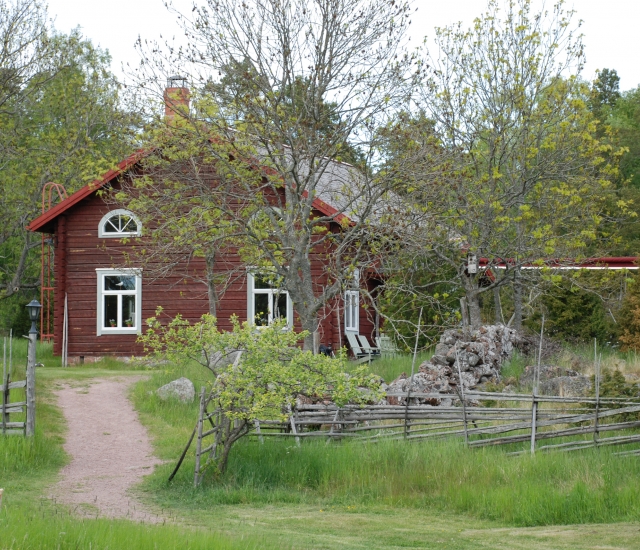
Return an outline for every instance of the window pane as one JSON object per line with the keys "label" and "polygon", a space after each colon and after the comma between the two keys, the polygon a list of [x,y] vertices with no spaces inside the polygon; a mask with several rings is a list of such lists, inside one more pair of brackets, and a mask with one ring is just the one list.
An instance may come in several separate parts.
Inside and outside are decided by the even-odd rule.
{"label": "window pane", "polygon": [[104,296],[104,316],[103,327],[114,327],[118,326],[117,312],[118,306],[118,295],[111,295],[109,296]]}
{"label": "window pane", "polygon": [[135,327],[135,295],[123,295],[122,298],[122,318],[121,327]]}
{"label": "window pane", "polygon": [[269,302],[270,294],[254,294],[254,321],[257,326],[268,326],[269,322],[268,315],[269,306]]}
{"label": "window pane", "polygon": [[111,276],[105,276],[104,281],[104,290],[110,291],[135,290],[135,276],[119,276],[113,275]]}
{"label": "window pane", "polygon": [[287,294],[285,293],[274,295],[274,302],[276,307],[274,309],[274,318],[278,318],[286,320],[287,318]]}
{"label": "window pane", "polygon": [[269,276],[254,274],[254,289],[270,289],[274,287],[270,282],[271,280]]}
{"label": "window pane", "polygon": [[350,293],[347,292],[345,295],[345,326],[350,329],[352,325],[351,322],[351,297]]}
{"label": "window pane", "polygon": [[104,232],[111,233],[118,233],[119,231],[119,216],[112,216],[104,225]]}
{"label": "window pane", "polygon": [[133,233],[137,232],[137,225],[133,218],[122,214],[120,218],[121,222],[121,232]]}

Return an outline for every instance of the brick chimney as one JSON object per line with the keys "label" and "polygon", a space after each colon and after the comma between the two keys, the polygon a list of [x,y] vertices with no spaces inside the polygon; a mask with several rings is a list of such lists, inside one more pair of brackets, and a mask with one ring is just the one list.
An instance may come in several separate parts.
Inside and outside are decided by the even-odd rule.
{"label": "brick chimney", "polygon": [[189,116],[189,100],[190,94],[189,90],[186,86],[186,78],[179,76],[172,76],[167,79],[167,86],[164,92],[165,114],[166,119],[170,121],[174,119],[176,115],[183,117]]}

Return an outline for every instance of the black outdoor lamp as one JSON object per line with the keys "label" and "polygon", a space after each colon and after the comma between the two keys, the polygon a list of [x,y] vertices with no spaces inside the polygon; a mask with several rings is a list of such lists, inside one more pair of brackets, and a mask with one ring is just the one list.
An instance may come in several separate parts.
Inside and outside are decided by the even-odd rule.
{"label": "black outdoor lamp", "polygon": [[38,320],[42,306],[36,299],[33,299],[26,307],[28,310],[29,317],[32,323],[31,328],[29,332],[31,334],[37,334],[36,324]]}

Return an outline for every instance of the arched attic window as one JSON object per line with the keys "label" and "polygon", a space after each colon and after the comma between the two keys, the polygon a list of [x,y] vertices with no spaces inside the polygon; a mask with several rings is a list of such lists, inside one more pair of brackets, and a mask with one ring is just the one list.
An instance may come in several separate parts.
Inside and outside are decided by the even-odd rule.
{"label": "arched attic window", "polygon": [[141,224],[138,218],[130,211],[122,209],[118,209],[109,212],[102,218],[99,224],[98,233],[99,238],[117,238],[141,236]]}

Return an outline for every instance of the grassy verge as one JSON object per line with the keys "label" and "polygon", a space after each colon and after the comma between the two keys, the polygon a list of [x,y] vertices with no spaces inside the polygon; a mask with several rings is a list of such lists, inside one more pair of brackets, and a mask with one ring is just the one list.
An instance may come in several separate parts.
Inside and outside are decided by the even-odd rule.
{"label": "grassy verge", "polygon": [[[267,439],[263,445],[251,438],[234,446],[227,473],[220,479],[208,478],[199,490],[193,490],[193,454],[189,455],[176,479],[169,485],[166,481],[174,463],[163,465],[147,480],[147,487],[161,507],[186,510],[207,509],[220,505],[292,505],[370,508],[379,507],[410,508],[471,515],[477,518],[498,521],[506,525],[529,526],[632,521],[640,516],[640,462],[633,458],[616,457],[611,449],[586,450],[579,453],[561,453],[511,457],[501,448],[467,449],[457,440],[405,443],[401,441],[372,444],[351,443],[329,444],[307,441],[299,448],[290,441]],[[144,421],[151,428],[160,459],[176,460],[193,429],[198,406],[163,402],[150,392],[176,375],[166,372],[154,374],[148,381],[139,383],[134,391],[134,401]]]}
{"label": "grassy verge", "polygon": [[[65,427],[61,411],[53,403],[52,389],[57,378],[84,379],[102,375],[127,374],[128,370],[115,371],[109,363],[82,368],[37,368],[37,412],[35,437],[28,439],[18,436],[0,436],[0,487],[5,490],[0,511],[0,549],[125,549],[166,549],[268,548],[272,546],[246,533],[239,537],[227,536],[214,529],[194,528],[175,525],[146,525],[124,521],[81,519],[70,514],[66,507],[57,505],[48,496],[50,486],[55,482],[58,472],[68,459],[62,447]],[[21,363],[19,344],[14,379],[24,376],[24,367]],[[47,348],[38,347],[38,361],[47,360]],[[15,400],[25,398],[15,394]]]}
{"label": "grassy verge", "polygon": [[[228,472],[220,481],[209,477],[198,491],[192,488],[193,458],[189,457],[172,485],[165,482],[174,462],[159,467],[144,483],[145,496],[169,516],[178,518],[180,525],[142,525],[124,521],[78,519],[46,498],[48,487],[67,458],[62,449],[64,428],[59,410],[51,404],[51,390],[60,378],[85,380],[92,377],[135,373],[130,366],[120,365],[120,369],[94,365],[70,369],[50,368],[38,369],[38,419],[35,439],[0,438],[0,484],[6,491],[0,518],[0,548],[359,548],[423,548],[474,549],[480,547],[501,549],[620,548],[640,548],[640,530],[637,523],[594,524],[638,519],[640,477],[635,458],[614,458],[606,449],[569,455],[557,454],[509,458],[499,449],[468,451],[455,441],[426,444],[385,443],[381,445],[331,444],[304,442],[301,449],[284,442],[269,440],[263,445],[248,439],[234,448]],[[208,379],[202,368],[186,366],[181,372],[158,370],[134,386],[132,398],[153,436],[158,457],[174,461],[182,450],[195,423],[197,405],[159,401],[152,390],[182,374],[192,378],[198,387]],[[581,523],[589,525],[564,527],[562,523]],[[394,368],[407,368],[398,362]]]}

